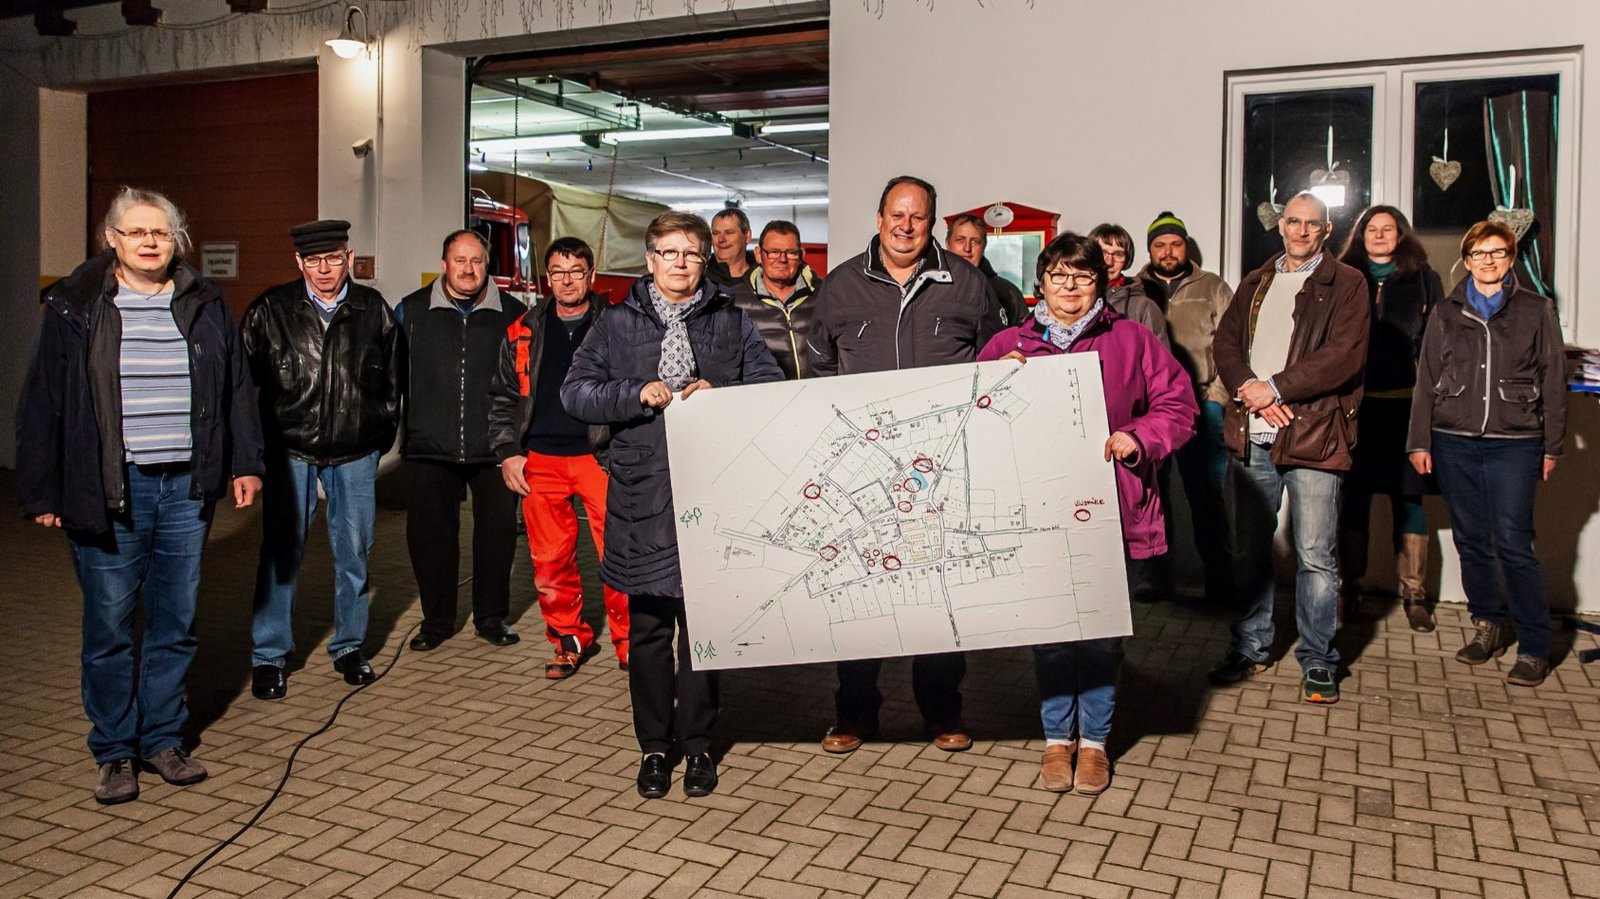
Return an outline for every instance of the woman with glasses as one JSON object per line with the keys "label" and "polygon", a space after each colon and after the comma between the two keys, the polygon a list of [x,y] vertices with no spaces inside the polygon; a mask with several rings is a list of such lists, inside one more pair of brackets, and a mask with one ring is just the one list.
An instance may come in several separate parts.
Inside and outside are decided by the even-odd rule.
{"label": "woman with glasses", "polygon": [[1431,315],[1422,344],[1407,442],[1411,462],[1418,475],[1435,474],[1448,508],[1475,635],[1455,656],[1462,663],[1477,666],[1503,654],[1515,638],[1518,653],[1506,679],[1515,686],[1538,686],[1550,672],[1551,624],[1541,565],[1534,551],[1533,509],[1537,482],[1548,479],[1561,453],[1566,431],[1566,384],[1563,340],[1552,300],[1520,286],[1515,277],[1516,235],[1503,224],[1486,220],[1471,227],[1460,247],[1469,275]]}
{"label": "woman with glasses", "polygon": [[[1193,435],[1198,409],[1189,376],[1151,330],[1120,315],[1105,300],[1109,272],[1100,245],[1094,239],[1068,232],[1057,237],[1042,252],[1035,267],[1040,299],[1029,321],[998,333],[979,353],[979,362],[1092,351],[1099,354],[1110,433],[1104,448],[1105,461],[1114,462],[1129,584],[1138,584],[1141,566],[1167,552],[1163,514],[1155,475],[1162,462]],[[1040,776],[1045,790],[1093,795],[1107,790],[1112,777],[1107,749],[1123,648],[1121,637],[1035,646],[1034,653],[1046,744]]]}
{"label": "woman with glasses", "polygon": [[575,354],[559,394],[567,411],[580,421],[610,426],[610,483],[606,503],[606,544],[600,572],[604,583],[629,596],[629,679],[636,735],[643,754],[636,785],[642,798],[662,798],[670,788],[673,755],[681,751],[686,761],[683,790],[690,797],[710,795],[717,785],[716,765],[708,751],[718,709],[716,674],[693,670],[679,564],[663,410],[674,401],[690,402],[697,391],[746,383],[781,381],[784,377],[752,322],[705,273],[712,239],[706,222],[690,214],[670,212],[658,216],[646,231],[647,276],[637,281],[623,303],[604,308]]}
{"label": "woman with glasses", "polygon": [[[217,499],[231,494],[237,509],[250,505],[261,487],[262,439],[252,385],[232,316],[218,287],[177,256],[190,248],[183,215],[164,195],[124,187],[103,219],[104,250],[44,293],[45,314],[17,412],[17,491],[23,513],[41,526],[65,529],[83,598],[82,697],[91,728],[87,743],[100,769],[95,800],[108,805],[137,799],[141,767],[178,786],[198,783],[208,772],[182,746],[186,675],[196,649],[194,622],[203,550]],[[137,654],[134,647],[134,617],[142,597],[143,627]]]}
{"label": "woman with glasses", "polygon": [[1353,450],[1353,464],[1341,487],[1338,547],[1342,571],[1341,592],[1352,598],[1360,596],[1360,578],[1365,574],[1369,539],[1368,528],[1373,494],[1383,494],[1389,498],[1399,591],[1411,630],[1431,632],[1435,626],[1424,587],[1430,538],[1421,500],[1429,485],[1407,464],[1405,440],[1411,413],[1411,398],[1416,379],[1416,360],[1429,313],[1442,302],[1444,295],[1439,276],[1428,266],[1427,255],[1405,215],[1393,206],[1372,206],[1358,217],[1339,260],[1365,274],[1371,305],[1371,327],[1363,394],[1359,411],[1360,438]]}

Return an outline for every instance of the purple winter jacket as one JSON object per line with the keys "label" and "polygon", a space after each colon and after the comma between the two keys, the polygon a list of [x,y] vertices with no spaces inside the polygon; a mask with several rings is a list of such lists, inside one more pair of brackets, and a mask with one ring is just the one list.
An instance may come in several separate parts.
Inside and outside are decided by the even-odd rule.
{"label": "purple winter jacket", "polygon": [[[1113,431],[1126,431],[1142,448],[1130,464],[1116,465],[1116,476],[1125,550],[1132,559],[1143,559],[1164,554],[1167,548],[1161,499],[1156,486],[1156,472],[1162,461],[1193,437],[1198,411],[1192,383],[1183,367],[1151,331],[1106,307],[1076,340],[1068,352],[1099,352],[1109,425]],[[1064,352],[1048,340],[1041,325],[1032,319],[998,333],[979,351],[977,362],[997,360],[1017,350],[1026,357],[1054,355]]]}

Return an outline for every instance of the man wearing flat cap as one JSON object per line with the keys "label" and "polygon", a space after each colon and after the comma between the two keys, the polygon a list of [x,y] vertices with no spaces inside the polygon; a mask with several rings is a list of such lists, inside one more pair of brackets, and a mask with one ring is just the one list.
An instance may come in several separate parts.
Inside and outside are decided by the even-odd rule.
{"label": "man wearing flat cap", "polygon": [[259,699],[280,699],[286,694],[286,664],[293,651],[292,614],[306,538],[321,492],[327,499],[326,514],[334,566],[334,632],[328,648],[336,669],[350,685],[370,683],[375,677],[361,650],[368,622],[368,556],[373,536],[378,458],[395,441],[400,390],[398,330],[383,295],[350,279],[349,222],[326,219],[290,228],[300,278],[268,289],[245,311],[241,335],[258,391],[266,449],[266,477],[262,493],[264,533],[254,597],[252,693]]}

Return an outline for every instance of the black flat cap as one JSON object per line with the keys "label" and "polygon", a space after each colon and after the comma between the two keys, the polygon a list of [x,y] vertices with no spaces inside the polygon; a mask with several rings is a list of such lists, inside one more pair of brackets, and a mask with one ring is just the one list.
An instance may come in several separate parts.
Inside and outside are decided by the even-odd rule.
{"label": "black flat cap", "polygon": [[293,240],[296,252],[302,256],[319,254],[341,249],[348,244],[350,223],[344,220],[319,220],[291,227],[289,232]]}

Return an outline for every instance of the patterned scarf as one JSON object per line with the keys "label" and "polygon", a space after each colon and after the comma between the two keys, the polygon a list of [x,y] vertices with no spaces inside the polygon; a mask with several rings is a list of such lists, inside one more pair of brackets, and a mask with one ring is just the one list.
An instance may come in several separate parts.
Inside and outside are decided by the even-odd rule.
{"label": "patterned scarf", "polygon": [[1105,307],[1104,298],[1098,298],[1088,312],[1071,325],[1063,325],[1050,316],[1046,303],[1040,300],[1034,307],[1034,318],[1045,329],[1048,340],[1064,352],[1069,350],[1072,344],[1090,324],[1094,321]]}
{"label": "patterned scarf", "polygon": [[654,309],[667,328],[662,342],[658,375],[672,391],[681,391],[696,378],[697,366],[684,319],[702,305],[705,295],[703,285],[690,300],[680,304],[671,303],[662,297],[652,281],[646,285]]}

